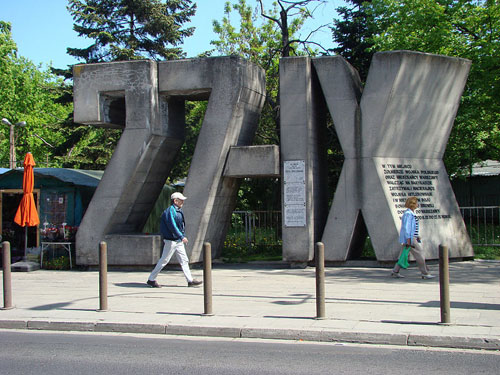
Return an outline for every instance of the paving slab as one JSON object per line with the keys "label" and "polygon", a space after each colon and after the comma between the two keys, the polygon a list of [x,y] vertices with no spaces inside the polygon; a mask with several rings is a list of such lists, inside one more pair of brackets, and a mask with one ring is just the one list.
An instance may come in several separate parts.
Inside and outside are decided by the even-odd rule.
{"label": "paving slab", "polygon": [[[500,262],[470,261],[450,263],[450,276],[451,324],[440,324],[440,296],[438,278],[423,281],[414,267],[406,270],[404,279],[392,279],[388,268],[355,267],[327,267],[325,286],[326,319],[316,319],[315,269],[270,268],[258,264],[234,265],[213,265],[213,316],[204,315],[204,287],[189,288],[180,270],[172,268],[163,271],[157,279],[163,288],[151,288],[145,284],[149,271],[108,271],[108,311],[99,311],[99,271],[61,271],[41,270],[25,273],[12,273],[12,296],[14,308],[0,310],[0,329],[11,329],[140,333],[175,335],[328,341],[500,350]],[[203,279],[202,269],[193,266],[193,276]],[[438,265],[431,265],[431,272],[438,275]]]}

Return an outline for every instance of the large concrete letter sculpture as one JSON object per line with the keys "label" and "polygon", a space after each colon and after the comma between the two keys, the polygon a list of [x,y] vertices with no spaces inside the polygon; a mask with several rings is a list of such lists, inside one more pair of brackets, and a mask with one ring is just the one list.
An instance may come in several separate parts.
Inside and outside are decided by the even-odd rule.
{"label": "large concrete letter sculpture", "polygon": [[231,146],[251,145],[256,130],[261,109],[264,103],[265,81],[262,69],[241,59],[233,58],[217,58],[210,59],[175,61],[159,63],[159,90],[161,95],[177,98],[187,98],[195,94],[199,95],[205,92],[209,98],[204,120],[198,139],[185,187],[184,194],[188,197],[184,209],[189,230],[191,234],[188,250],[192,249],[191,260],[200,262],[203,241],[209,241],[215,250],[220,252],[236,201],[236,196],[239,186],[239,179],[223,176],[224,168]]}
{"label": "large concrete letter sculpture", "polygon": [[104,126],[120,126],[124,129],[118,145],[88,208],[77,235],[77,263],[82,264],[97,264],[97,250],[99,241],[105,239],[108,243],[109,264],[154,264],[160,255],[161,245],[159,236],[147,236],[139,234],[173,165],[173,161],[184,141],[184,99],[208,100],[208,107],[199,137],[184,193],[190,197],[185,206],[191,238],[190,246],[191,260],[199,261],[202,241],[211,241],[217,245],[223,242],[225,233],[222,223],[229,223],[232,207],[238,187],[233,178],[224,178],[222,172],[230,147],[251,144],[265,93],[264,73],[260,68],[239,58],[222,58],[185,60],[157,63],[149,61],[122,62],[86,65],[79,65],[74,68],[74,88],[75,122]]}
{"label": "large concrete letter sculpture", "polygon": [[[317,222],[323,223],[317,201],[313,207],[309,202],[318,197],[325,208],[324,189],[315,176],[321,157],[319,143],[309,142],[308,147],[297,148],[290,138],[284,137],[281,147],[284,173],[284,203],[283,238],[285,259],[306,261],[311,259],[313,243],[321,238],[325,245],[325,260],[342,261],[359,254],[367,229],[378,260],[395,260],[400,249],[398,243],[399,220],[404,208],[404,202],[408,196],[414,195],[420,198],[421,208],[417,212],[421,220],[421,231],[425,233],[427,257],[436,258],[439,243],[446,243],[450,248],[451,257],[472,256],[472,249],[442,161],[443,155],[471,63],[466,60],[406,51],[378,53],[374,56],[362,97],[359,79],[351,67],[339,57],[301,60],[285,59],[281,62],[281,92],[293,85],[299,89],[282,96],[282,135],[297,127],[302,132],[313,132],[315,104],[321,100],[320,93],[313,93],[314,81],[318,80],[334,122],[345,156],[345,161],[330,213],[324,229]],[[287,168],[291,170],[299,161],[304,165],[304,187],[297,187],[292,191],[304,190],[304,225],[287,225]],[[307,91],[300,82],[293,84],[289,75],[292,68],[301,65],[308,68],[301,68]],[[302,119],[293,121],[283,114],[297,106],[301,102]],[[298,221],[291,215],[291,223]],[[304,240],[296,241],[297,234]]]}

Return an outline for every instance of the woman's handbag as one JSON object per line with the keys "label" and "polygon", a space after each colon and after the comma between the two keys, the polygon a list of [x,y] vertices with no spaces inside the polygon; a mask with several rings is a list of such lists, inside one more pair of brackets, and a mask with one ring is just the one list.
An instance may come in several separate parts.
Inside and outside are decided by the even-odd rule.
{"label": "woman's handbag", "polygon": [[405,269],[409,267],[408,259],[410,248],[410,246],[404,246],[404,247],[400,256],[397,263],[400,267]]}

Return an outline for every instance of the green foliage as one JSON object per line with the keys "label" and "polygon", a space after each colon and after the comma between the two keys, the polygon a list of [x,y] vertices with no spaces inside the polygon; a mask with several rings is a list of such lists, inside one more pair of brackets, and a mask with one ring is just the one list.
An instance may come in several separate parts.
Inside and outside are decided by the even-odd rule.
{"label": "green foliage", "polygon": [[182,179],[186,178],[188,173],[190,164],[194,153],[194,151],[207,106],[207,101],[191,102],[189,101],[185,103],[186,109],[185,141],[176,159],[168,180],[169,183],[174,183]]}
{"label": "green foliage", "polygon": [[[28,125],[24,127],[15,127],[15,141],[18,166],[22,166],[22,162],[26,153],[31,151],[39,167],[48,159],[52,164],[54,160],[55,147],[65,140],[56,129],[72,110],[72,103],[59,103],[57,100],[63,92],[67,90],[67,86],[64,81],[51,73],[49,69],[43,70],[27,59],[17,55],[17,47],[11,36],[11,24],[0,21],[0,118],[6,118],[13,124],[24,120]],[[1,124],[0,131],[0,165],[9,166],[9,127]]]}
{"label": "green foliage", "polygon": [[56,270],[69,270],[70,266],[69,257],[63,256],[57,258],[44,260],[43,263],[42,267],[43,269]]}
{"label": "green foliage", "polygon": [[276,241],[274,233],[272,229],[256,229],[255,238],[252,242],[247,242],[244,232],[232,230],[226,237],[221,255],[222,261],[229,263],[244,263],[252,261],[273,261],[282,260],[282,244],[281,240]]}
{"label": "green foliage", "polygon": [[281,183],[280,179],[276,178],[261,179],[257,178],[245,178],[242,182],[239,189],[236,210],[245,211],[281,211]]}
{"label": "green foliage", "polygon": [[[239,0],[238,4],[225,3],[225,14],[221,22],[213,20],[213,29],[219,39],[211,42],[216,48],[216,52],[221,55],[237,55],[249,60],[263,67],[266,72],[266,82],[267,98],[258,129],[256,144],[278,144],[277,132],[280,127],[273,107],[277,101],[278,85],[278,69],[280,53],[279,52],[282,48],[280,34],[272,21],[268,20],[259,25],[259,17],[256,9],[254,12],[245,0]],[[233,11],[235,11],[240,24],[238,29],[232,25],[231,17],[233,16]]]}
{"label": "green foliage", "polygon": [[394,50],[411,50],[471,59],[473,63],[453,130],[450,137],[444,159],[449,174],[467,174],[473,163],[487,159],[500,160],[500,64],[500,5],[499,1],[485,0],[374,0],[363,5],[370,21],[369,29],[372,34],[370,41],[374,46],[373,51]]}
{"label": "green foliage", "polygon": [[[213,20],[213,28],[219,39],[210,42],[216,48],[206,54],[238,55],[259,65],[265,70],[266,78],[266,100],[259,121],[254,144],[280,144],[279,59],[283,57],[306,55],[314,55],[319,52],[312,47],[319,47],[309,39],[311,35],[302,39],[298,36],[305,21],[314,15],[307,7],[325,2],[321,0],[291,1],[280,0],[273,3],[272,9],[266,10],[262,1],[257,1],[257,5],[254,9],[244,0],[240,0],[232,4],[226,1],[224,16],[221,21]],[[274,210],[280,203],[280,192],[279,181],[271,179],[245,179],[241,186],[239,193],[238,209],[245,210]]]}
{"label": "green foliage", "polygon": [[[120,1],[100,0],[70,0],[68,8],[74,19],[74,28],[80,36],[84,36],[94,40],[94,44],[82,49],[68,48],[68,53],[87,63],[130,60],[149,58],[157,60],[178,58],[185,56],[180,46],[184,38],[193,35],[194,28],[182,28],[194,14],[197,6],[190,0],[124,0]],[[123,130],[73,124],[72,116],[68,116],[60,131],[65,140],[57,146],[57,162],[61,167],[103,170],[109,161]],[[71,79],[71,71],[58,69],[57,73]],[[71,94],[63,93],[59,99],[63,101],[72,100]]]}
{"label": "green foliage", "polygon": [[370,237],[367,237],[364,244],[360,258],[360,259],[365,260],[376,260],[376,255],[372,245]]}
{"label": "green foliage", "polygon": [[[218,35],[218,39],[211,42],[215,47],[215,52],[221,55],[237,55],[249,60],[261,66],[266,71],[266,102],[260,119],[255,144],[279,144],[279,59],[283,57],[306,55],[315,55],[319,51],[311,49],[311,45],[316,45],[307,39],[301,39],[297,36],[305,21],[312,17],[312,12],[308,10],[307,5],[315,3],[323,3],[323,0],[289,1],[280,0],[273,3],[273,8],[266,11],[262,3],[254,9],[244,0],[240,0],[234,4],[226,2],[225,7],[225,13],[222,21],[213,21],[214,32]],[[239,26],[235,27],[235,21],[231,18],[235,16]]]}
{"label": "green foliage", "polygon": [[155,0],[69,0],[68,9],[72,15],[75,22],[74,29],[79,35],[95,40],[89,47],[80,49],[74,48],[67,48],[69,54],[88,63],[111,61],[133,60],[145,58],[158,59],[173,59],[185,56],[178,45],[186,38],[193,34],[194,28],[182,28],[183,24],[189,21],[196,11],[196,4],[192,4],[192,0],[169,0],[165,1]]}
{"label": "green foliage", "polygon": [[477,246],[479,247],[474,247],[474,249],[475,259],[496,260],[500,260],[500,247],[486,246]]}
{"label": "green foliage", "polygon": [[60,166],[66,168],[72,168],[92,170],[104,170],[112,155],[123,130],[119,129],[101,128],[85,125],[73,124],[71,119],[60,126],[59,131],[63,137],[64,141],[59,144],[57,148],[57,155],[55,159]]}
{"label": "green foliage", "polygon": [[466,225],[468,233],[472,243],[479,244],[496,244],[500,245],[500,225],[496,224],[471,224],[466,221]]}
{"label": "green foliage", "polygon": [[364,82],[367,76],[373,53],[373,51],[370,51],[373,45],[369,40],[371,34],[368,28],[368,22],[369,16],[362,5],[363,1],[355,0],[347,0],[354,5],[351,7],[344,6],[336,8],[342,20],[333,20],[334,25],[331,29],[334,43],[335,41],[338,46],[332,50],[343,57],[354,67],[358,70],[361,80]]}
{"label": "green foliage", "polygon": [[[11,107],[11,103],[13,102],[15,94],[15,80],[14,75],[16,68],[14,62],[17,57],[17,47],[12,38],[10,24],[2,21],[0,21],[0,100],[2,112],[3,114],[6,110],[5,108]],[[9,113],[5,113],[4,117],[6,117]]]}
{"label": "green foliage", "polygon": [[160,233],[160,219],[162,214],[165,209],[171,205],[171,201],[170,196],[175,190],[174,188],[168,185],[164,185],[162,191],[158,197],[154,206],[142,230],[142,233],[150,234],[155,233]]}

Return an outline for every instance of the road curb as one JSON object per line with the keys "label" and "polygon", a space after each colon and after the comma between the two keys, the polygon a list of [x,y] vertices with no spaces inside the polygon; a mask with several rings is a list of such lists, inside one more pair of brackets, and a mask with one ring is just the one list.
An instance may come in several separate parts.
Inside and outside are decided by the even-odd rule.
{"label": "road curb", "polygon": [[330,342],[340,342],[361,343],[372,344],[393,345],[406,346],[408,343],[408,334],[398,334],[376,333],[357,332],[345,331],[322,331],[321,341]]}
{"label": "road curb", "polygon": [[468,337],[442,336],[418,335],[409,335],[408,340],[408,346],[418,346],[441,347],[453,348],[468,349],[500,350],[500,339],[490,338]]}
{"label": "road curb", "polygon": [[166,334],[166,325],[162,324],[154,324],[132,323],[115,323],[101,322],[97,322],[94,326],[94,332],[106,332],[129,333],[156,334]]}
{"label": "road curb", "polygon": [[170,335],[189,336],[236,338],[268,339],[273,340],[289,340],[319,342],[332,342],[407,346],[491,350],[500,350],[500,339],[473,337],[402,334],[395,334],[366,332],[319,330],[301,330],[256,328],[246,327],[242,328],[232,327],[202,326],[132,323],[51,321],[41,320],[0,320],[0,329],[37,330],[57,331],[102,332]]}
{"label": "road curb", "polygon": [[27,329],[32,330],[38,330],[61,331],[68,331],[89,332],[93,332],[95,329],[95,323],[83,322],[59,321],[49,321],[35,320],[31,320],[27,322]]}
{"label": "road curb", "polygon": [[171,324],[173,325],[167,325],[166,330],[166,335],[175,335],[198,336],[218,337],[235,338],[241,338],[241,329],[233,327],[202,326],[195,326],[177,325]]}

